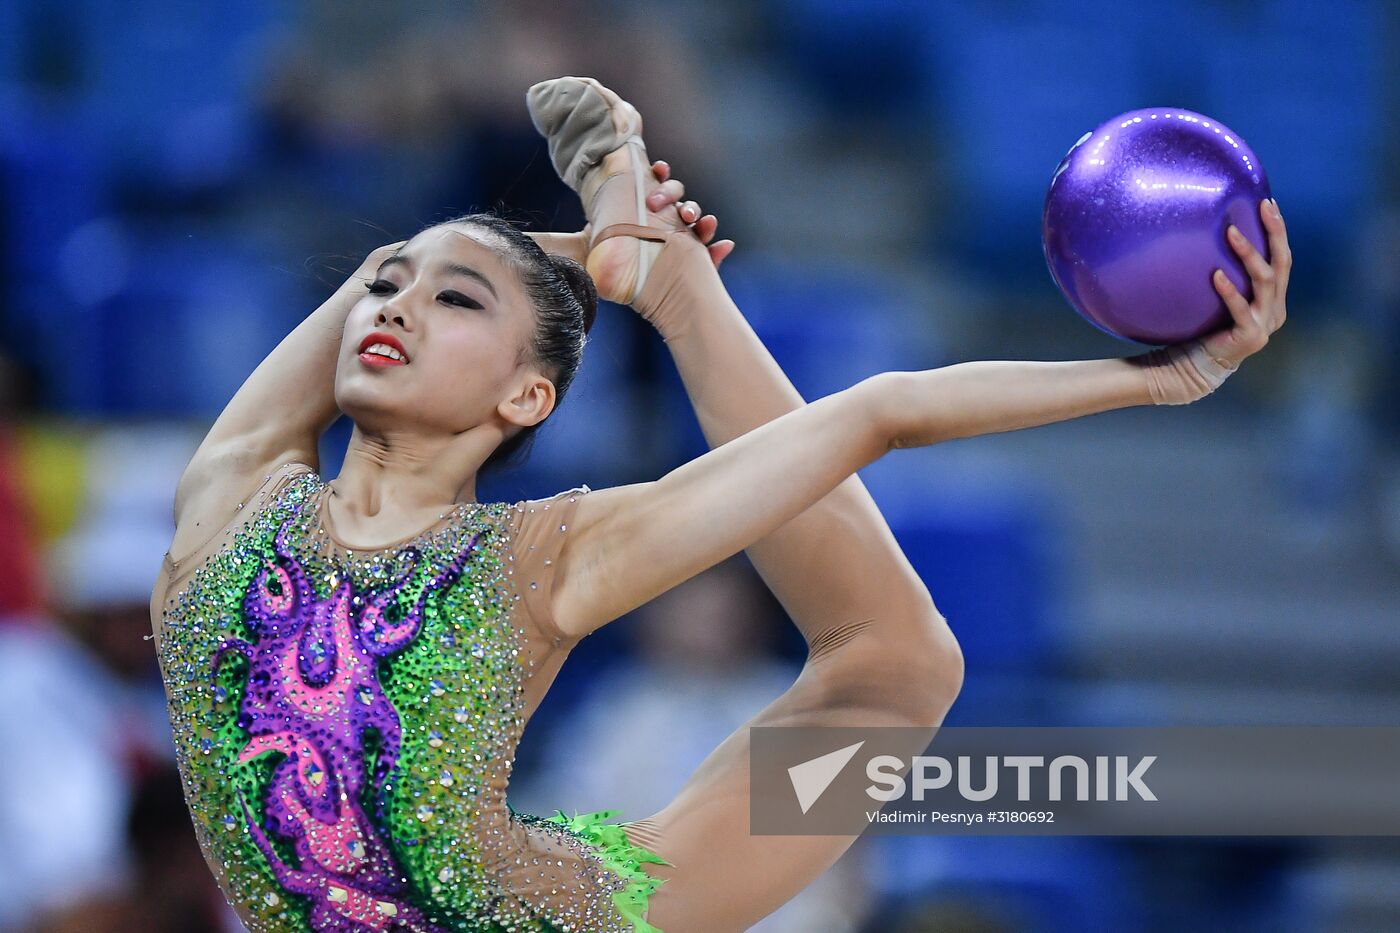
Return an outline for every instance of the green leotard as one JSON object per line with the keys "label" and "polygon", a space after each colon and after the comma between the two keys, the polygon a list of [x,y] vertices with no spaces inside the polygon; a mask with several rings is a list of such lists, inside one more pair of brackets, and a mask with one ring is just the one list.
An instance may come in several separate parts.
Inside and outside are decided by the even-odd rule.
{"label": "green leotard", "polygon": [[199,551],[168,563],[153,600],[172,725],[187,798],[202,847],[229,900],[252,931],[656,931],[644,918],[649,897],[660,883],[641,869],[661,856],[630,843],[612,811],[546,818],[517,813],[505,801],[512,762],[523,728],[574,642],[555,627],[548,609],[556,556],[583,486],[540,501],[461,504],[412,540],[372,551],[355,551],[336,541],[323,519],[328,486],[308,467],[290,464],[270,475],[233,521]]}

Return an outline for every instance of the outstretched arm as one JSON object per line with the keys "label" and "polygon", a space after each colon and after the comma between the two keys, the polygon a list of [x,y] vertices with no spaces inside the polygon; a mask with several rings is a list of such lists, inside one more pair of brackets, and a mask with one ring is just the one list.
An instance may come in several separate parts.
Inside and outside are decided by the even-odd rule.
{"label": "outstretched arm", "polygon": [[946,440],[1045,424],[1115,408],[1152,403],[1143,369],[1122,358],[1066,362],[1008,361],[963,363],[928,371],[883,373],[785,414],[650,482],[594,491],[581,499],[559,562],[564,581],[555,584],[554,619],[562,631],[580,637],[773,533],[824,497],[854,473],[896,447],[924,446]]}
{"label": "outstretched arm", "polygon": [[[596,491],[580,500],[571,534],[561,554],[552,608],[560,629],[582,636],[716,563],[765,539],[826,497],[853,474],[894,447],[928,446],[942,441],[1037,426],[1129,406],[1161,403],[1180,362],[1157,351],[1132,357],[1081,361],[976,361],[920,372],[885,373],[773,419],[652,482]],[[1267,203],[1260,206],[1272,239],[1273,266],[1246,245],[1235,243],[1254,281],[1255,302],[1249,305],[1226,285],[1219,285],[1235,324],[1205,342],[1208,349],[1234,366],[1263,347],[1285,319],[1284,297],[1291,260],[1281,219]],[[819,573],[809,570],[807,585],[819,585]],[[833,542],[807,542],[813,548]]]}

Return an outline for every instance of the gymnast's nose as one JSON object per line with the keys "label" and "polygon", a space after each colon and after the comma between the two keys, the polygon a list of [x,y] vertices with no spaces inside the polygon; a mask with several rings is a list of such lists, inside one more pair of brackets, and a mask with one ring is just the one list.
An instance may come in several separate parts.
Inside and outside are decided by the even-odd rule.
{"label": "gymnast's nose", "polygon": [[381,305],[376,315],[375,322],[376,326],[383,327],[391,322],[406,331],[412,331],[414,322],[413,315],[402,292]]}

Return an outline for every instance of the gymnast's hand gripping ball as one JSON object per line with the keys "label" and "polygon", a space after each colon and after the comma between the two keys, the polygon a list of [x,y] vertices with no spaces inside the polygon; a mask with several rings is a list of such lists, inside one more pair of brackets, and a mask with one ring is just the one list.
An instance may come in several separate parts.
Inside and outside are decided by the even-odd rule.
{"label": "gymnast's hand gripping ball", "polygon": [[1210,280],[1215,269],[1221,268],[1246,299],[1253,301],[1251,278],[1226,241],[1226,227],[1233,222],[1268,261],[1268,241],[1259,216],[1258,203],[1271,195],[1261,162],[1240,136],[1210,117],[1180,108],[1148,108],[1117,115],[1083,136],[1062,159],[1050,183],[1043,212],[1042,243],[1051,275],[1072,306],[1092,324],[1111,335],[1147,344],[1172,344],[1194,339],[1231,324],[1230,313]]}

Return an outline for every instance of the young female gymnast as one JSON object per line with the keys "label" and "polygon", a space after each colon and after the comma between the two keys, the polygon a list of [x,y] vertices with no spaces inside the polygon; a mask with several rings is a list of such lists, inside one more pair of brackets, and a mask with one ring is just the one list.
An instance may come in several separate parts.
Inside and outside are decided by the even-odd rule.
{"label": "young female gymnast", "polygon": [[[1210,392],[1283,323],[1290,258],[1284,225],[1272,202],[1261,203],[1273,265],[1241,239],[1230,238],[1253,278],[1252,304],[1217,276],[1234,325],[1202,341],[1125,358],[1056,362],[968,362],[929,371],[884,373],[805,405],[726,295],[715,268],[733,244],[711,242],[716,229],[661,162],[647,168],[636,110],[590,79],[565,78],[532,87],[528,102],[562,177],[583,199],[589,224],[581,234],[528,237],[488,214],[455,219],[373,252],[356,274],[270,354],[230,402],[189,464],[176,493],[176,536],[151,602],[187,800],[208,862],[251,931],[742,931],[793,896],[848,849],[855,837],[749,835],[748,725],[899,725],[935,729],[959,690],[963,670],[956,642],[855,473],[890,450],[1050,423],[1130,405],[1188,403]],[[547,818],[514,812],[505,796],[521,732],[572,647],[589,632],[745,548],[806,638],[810,655],[794,685],[715,750],[665,809],[642,820],[608,824],[612,812]],[[479,468],[520,448],[563,398],[575,374],[596,303],[594,284],[575,260],[584,260],[602,296],[635,306],[666,338],[713,450],[655,481],[512,503],[476,501]],[[341,410],[356,422],[341,474],[329,483],[316,475],[317,438]]]}

